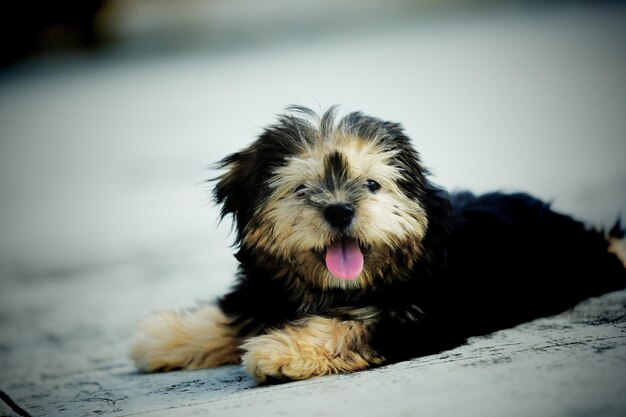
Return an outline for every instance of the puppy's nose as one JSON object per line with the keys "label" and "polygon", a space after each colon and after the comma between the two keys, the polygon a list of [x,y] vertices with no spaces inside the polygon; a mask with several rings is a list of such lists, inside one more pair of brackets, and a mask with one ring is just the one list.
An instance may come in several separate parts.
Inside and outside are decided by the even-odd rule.
{"label": "puppy's nose", "polygon": [[325,208],[323,212],[324,217],[329,224],[334,227],[342,229],[347,227],[351,222],[354,216],[354,208],[352,204],[347,204],[336,204],[330,205]]}

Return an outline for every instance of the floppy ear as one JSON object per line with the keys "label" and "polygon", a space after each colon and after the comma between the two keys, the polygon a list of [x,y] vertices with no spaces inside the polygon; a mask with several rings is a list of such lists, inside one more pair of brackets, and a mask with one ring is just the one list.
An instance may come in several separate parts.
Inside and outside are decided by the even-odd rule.
{"label": "floppy ear", "polygon": [[409,138],[399,129],[398,125],[393,124],[387,129],[394,133],[394,137],[400,147],[401,151],[396,158],[397,163],[405,175],[397,182],[405,194],[411,198],[418,201],[425,209],[428,220],[428,228],[423,245],[431,250],[443,250],[449,234],[451,225],[451,206],[447,191],[433,183],[429,180],[430,172],[423,165],[419,154],[414,148]]}
{"label": "floppy ear", "polygon": [[256,172],[255,153],[250,147],[239,152],[230,155],[221,160],[217,165],[217,169],[226,169],[227,171],[215,179],[218,181],[213,190],[214,201],[218,204],[222,205],[220,213],[222,218],[232,214],[237,230],[237,241],[240,241],[243,231],[251,216],[254,205],[254,196]]}

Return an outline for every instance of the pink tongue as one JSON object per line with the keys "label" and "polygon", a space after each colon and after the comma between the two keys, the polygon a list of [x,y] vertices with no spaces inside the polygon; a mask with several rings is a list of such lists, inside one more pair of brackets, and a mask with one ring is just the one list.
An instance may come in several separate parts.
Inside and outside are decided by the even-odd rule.
{"label": "pink tongue", "polygon": [[361,273],[363,266],[363,256],[355,239],[346,238],[333,243],[327,248],[325,257],[326,265],[332,275],[338,278],[346,280],[353,280]]}

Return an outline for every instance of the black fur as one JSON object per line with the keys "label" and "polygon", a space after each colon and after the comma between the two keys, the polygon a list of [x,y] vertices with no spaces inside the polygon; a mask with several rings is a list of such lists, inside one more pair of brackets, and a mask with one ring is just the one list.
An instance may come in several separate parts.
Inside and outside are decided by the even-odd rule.
{"label": "black fur", "polygon": [[[275,168],[284,164],[287,158],[301,150],[303,141],[312,143],[319,135],[329,137],[334,127],[334,109],[322,116],[317,132],[305,118],[289,115],[281,116],[278,123],[270,127],[249,147],[224,159],[220,166],[230,169],[227,175],[221,177],[214,190],[215,200],[222,205],[222,216],[232,215],[236,223],[239,267],[237,283],[231,292],[219,299],[219,305],[226,314],[235,318],[233,325],[239,326],[241,336],[253,336],[271,328],[278,328],[308,314],[359,319],[357,311],[362,307],[375,307],[377,316],[370,330],[370,342],[376,351],[391,361],[433,353],[462,344],[469,336],[485,334],[540,317],[558,313],[587,298],[626,287],[626,270],[618,258],[607,251],[608,243],[603,233],[587,229],[582,223],[552,210],[549,205],[526,194],[493,193],[477,196],[467,192],[448,194],[430,182],[419,156],[398,124],[383,121],[358,113],[351,113],[339,121],[339,125],[364,138],[374,138],[399,151],[392,163],[402,168],[403,177],[396,182],[404,194],[424,205],[429,222],[428,230],[423,242],[423,252],[410,269],[401,271],[410,278],[402,281],[381,275],[374,285],[356,290],[325,289],[309,286],[280,268],[281,261],[246,247],[242,242],[247,226],[263,220],[254,217],[255,210],[269,197],[268,180]],[[327,175],[335,177],[343,175],[346,162],[338,156],[331,156]],[[399,247],[393,256],[398,265],[406,264],[405,253]],[[623,237],[619,221],[610,233],[615,237]],[[314,116],[309,109],[297,108],[299,112]]]}
{"label": "black fur", "polygon": [[463,343],[467,337],[486,334],[537,318],[559,313],[587,298],[626,287],[626,271],[617,257],[607,251],[608,244],[602,233],[587,230],[583,224],[567,216],[552,211],[549,205],[526,194],[513,194],[493,193],[477,196],[465,192],[451,195],[450,232],[445,242],[445,247],[433,261],[428,279],[421,278],[411,282],[406,290],[394,291],[387,296],[394,300],[401,294],[409,299],[403,302],[416,304],[424,313],[419,322],[401,323],[391,316],[380,322],[373,340],[381,354],[398,359],[437,352]]}

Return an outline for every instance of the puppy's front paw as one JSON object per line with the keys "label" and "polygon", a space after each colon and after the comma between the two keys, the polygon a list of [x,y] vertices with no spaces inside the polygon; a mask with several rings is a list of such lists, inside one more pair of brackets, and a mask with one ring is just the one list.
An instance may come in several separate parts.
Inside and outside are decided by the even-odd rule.
{"label": "puppy's front paw", "polygon": [[244,367],[255,379],[258,383],[266,383],[272,381],[300,380],[318,376],[362,370],[372,365],[383,363],[384,359],[373,352],[362,340],[363,330],[360,322],[341,321],[320,317],[312,317],[294,325],[249,339],[241,347],[244,352],[242,359]]}
{"label": "puppy's front paw", "polygon": [[226,320],[219,310],[213,306],[204,306],[196,310],[182,314],[171,312],[153,314],[139,323],[139,330],[131,350],[130,357],[139,369],[147,372],[158,371],[167,371],[177,369],[195,369],[212,367],[228,363],[235,363],[239,362],[238,346],[240,342],[234,335],[234,331],[225,325]]}
{"label": "puppy's front paw", "polygon": [[166,371],[185,367],[189,354],[185,352],[187,349],[184,336],[180,334],[180,327],[178,323],[180,319],[177,313],[156,313],[139,322],[138,327],[138,331],[131,349],[130,357],[139,369],[147,372],[158,371]]}
{"label": "puppy's front paw", "polygon": [[329,362],[325,355],[324,348],[307,344],[302,344],[292,339],[285,333],[276,331],[271,333],[249,339],[242,347],[245,352],[242,357],[242,362],[245,369],[260,384],[275,381],[299,380],[329,373],[329,368],[325,365]]}

